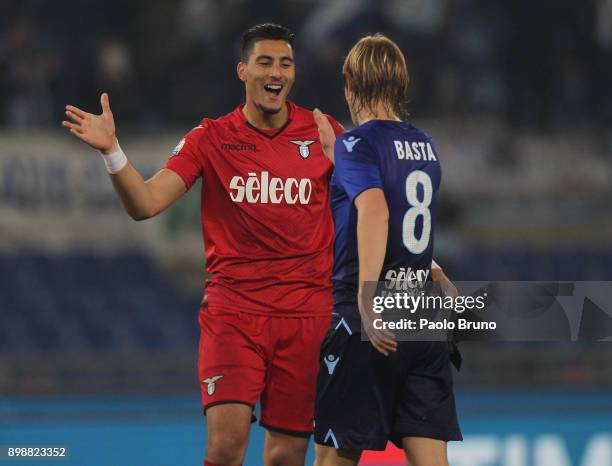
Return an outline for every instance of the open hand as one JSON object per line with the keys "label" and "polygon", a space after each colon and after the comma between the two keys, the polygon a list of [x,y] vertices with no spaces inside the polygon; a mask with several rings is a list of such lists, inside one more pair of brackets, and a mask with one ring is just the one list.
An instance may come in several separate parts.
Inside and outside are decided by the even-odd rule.
{"label": "open hand", "polygon": [[62,126],[66,127],[74,136],[83,141],[92,147],[105,153],[111,153],[118,149],[115,133],[115,125],[113,115],[110,108],[108,93],[102,93],[101,98],[102,114],[99,115],[91,114],[71,105],[66,106],[66,115],[70,121],[62,121]]}

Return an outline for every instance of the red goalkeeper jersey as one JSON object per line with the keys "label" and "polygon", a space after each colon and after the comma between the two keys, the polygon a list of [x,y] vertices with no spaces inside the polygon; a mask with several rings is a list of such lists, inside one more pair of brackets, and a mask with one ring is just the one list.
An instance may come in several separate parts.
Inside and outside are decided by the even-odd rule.
{"label": "red goalkeeper jersey", "polygon": [[[166,166],[178,174],[189,189],[199,176],[203,178],[201,196],[201,219],[205,249],[206,270],[214,276],[205,283],[204,301],[209,306],[261,314],[304,316],[330,313],[332,304],[331,283],[333,224],[330,212],[328,183],[333,166],[323,153],[312,112],[288,101],[289,121],[279,130],[260,130],[249,124],[240,106],[231,113],[216,120],[205,119],[185,136],[175,149]],[[328,117],[337,134],[344,130],[336,121]]]}

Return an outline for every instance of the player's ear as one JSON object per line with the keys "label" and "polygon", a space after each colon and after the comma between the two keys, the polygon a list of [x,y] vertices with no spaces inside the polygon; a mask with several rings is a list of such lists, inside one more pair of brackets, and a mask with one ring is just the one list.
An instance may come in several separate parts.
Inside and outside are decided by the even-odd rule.
{"label": "player's ear", "polygon": [[246,82],[246,66],[242,61],[237,64],[237,74],[239,78],[242,82]]}

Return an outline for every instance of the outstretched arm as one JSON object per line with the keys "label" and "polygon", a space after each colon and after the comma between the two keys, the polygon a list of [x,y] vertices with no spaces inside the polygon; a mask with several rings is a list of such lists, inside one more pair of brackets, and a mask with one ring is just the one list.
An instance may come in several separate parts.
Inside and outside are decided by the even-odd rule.
{"label": "outstretched arm", "polygon": [[127,213],[135,220],[142,220],[155,216],[170,205],[186,192],[186,187],[181,177],[169,169],[163,169],[159,171],[151,178],[145,182],[140,174],[129,162],[120,147],[116,138],[114,118],[110,106],[108,94],[102,93],[101,98],[102,113],[98,115],[86,112],[71,105],[66,105],[66,115],[70,121],[63,121],[62,125],[69,129],[70,133],[93,148],[99,150],[104,160],[114,187]]}

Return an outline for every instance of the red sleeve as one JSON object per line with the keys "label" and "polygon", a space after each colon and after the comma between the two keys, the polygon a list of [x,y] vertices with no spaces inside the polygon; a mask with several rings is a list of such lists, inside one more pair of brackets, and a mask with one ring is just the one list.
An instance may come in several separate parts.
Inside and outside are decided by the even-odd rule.
{"label": "red sleeve", "polygon": [[344,127],[332,117],[331,116],[326,114],[326,116],[331,125],[334,130],[336,137],[338,136],[346,131]]}
{"label": "red sleeve", "polygon": [[180,176],[183,180],[188,191],[203,171],[202,157],[204,156],[202,148],[202,139],[205,127],[201,125],[194,128],[188,133],[181,140],[174,149],[166,164],[165,168],[172,170]]}

